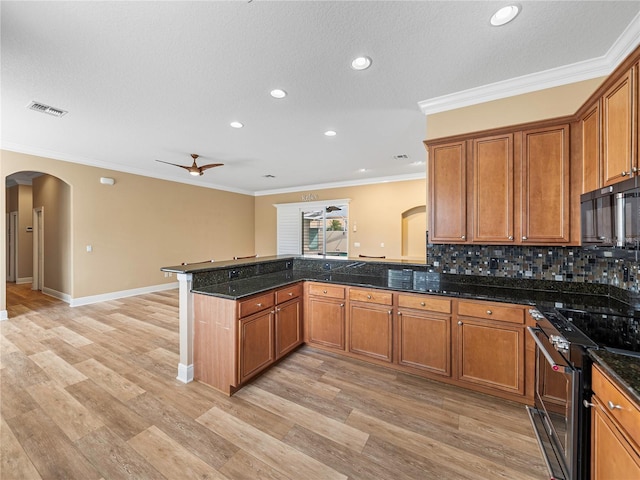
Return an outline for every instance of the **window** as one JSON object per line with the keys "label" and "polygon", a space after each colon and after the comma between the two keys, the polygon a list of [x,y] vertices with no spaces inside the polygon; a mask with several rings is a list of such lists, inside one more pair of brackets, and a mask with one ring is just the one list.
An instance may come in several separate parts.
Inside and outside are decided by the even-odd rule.
{"label": "window", "polygon": [[348,256],[348,209],[349,199],[327,201],[280,204],[273,205],[277,208],[277,254]]}

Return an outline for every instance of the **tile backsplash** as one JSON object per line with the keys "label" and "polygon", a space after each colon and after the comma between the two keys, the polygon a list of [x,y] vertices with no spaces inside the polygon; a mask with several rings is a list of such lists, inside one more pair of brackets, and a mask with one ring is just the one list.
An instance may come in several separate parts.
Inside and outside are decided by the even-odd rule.
{"label": "tile backsplash", "polygon": [[495,246],[481,245],[431,245],[426,248],[428,261],[438,273],[503,277],[518,279],[547,280],[569,282],[595,283],[614,286],[629,291],[633,295],[638,295],[640,286],[640,272],[636,255],[615,249],[589,249],[578,247]]}

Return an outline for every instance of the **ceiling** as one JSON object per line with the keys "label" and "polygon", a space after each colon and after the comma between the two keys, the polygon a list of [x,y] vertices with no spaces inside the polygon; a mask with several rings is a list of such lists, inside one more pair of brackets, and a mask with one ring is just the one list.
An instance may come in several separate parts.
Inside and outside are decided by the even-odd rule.
{"label": "ceiling", "polygon": [[[491,27],[489,17],[506,1],[289,1],[25,2],[1,1],[1,144],[4,149],[199,185],[252,194],[423,177],[425,152],[422,141],[426,136],[426,113],[444,109],[466,95],[467,104],[480,100],[485,86],[508,96],[510,82],[540,78],[539,87],[605,75],[639,42],[640,1],[519,1],[521,14],[504,27]],[[192,153],[200,154],[199,163],[225,163],[196,178],[185,170],[153,161],[157,160],[190,166]],[[34,100],[69,112],[58,118],[25,108]],[[372,66],[363,72],[350,69],[350,61],[361,54],[373,58]],[[273,88],[285,89],[288,97],[277,100],[268,95]],[[230,128],[230,121],[242,121],[243,129]],[[328,129],[338,132],[333,138],[323,135]]]}

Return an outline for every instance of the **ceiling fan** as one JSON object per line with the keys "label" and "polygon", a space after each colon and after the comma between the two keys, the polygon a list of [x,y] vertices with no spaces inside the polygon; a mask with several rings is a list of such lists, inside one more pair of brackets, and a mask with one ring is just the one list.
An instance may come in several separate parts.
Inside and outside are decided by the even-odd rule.
{"label": "ceiling fan", "polygon": [[196,161],[199,156],[198,154],[190,154],[193,159],[193,164],[190,166],[185,166],[164,161],[160,160],[156,160],[156,161],[179,167],[188,170],[189,173],[194,176],[199,176],[203,175],[205,170],[216,167],[225,165],[221,163],[216,163],[199,166],[197,165]]}

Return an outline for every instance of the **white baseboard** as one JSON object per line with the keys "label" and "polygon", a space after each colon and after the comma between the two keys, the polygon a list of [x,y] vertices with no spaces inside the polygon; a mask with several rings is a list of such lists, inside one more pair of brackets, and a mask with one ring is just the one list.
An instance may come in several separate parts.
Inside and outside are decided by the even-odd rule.
{"label": "white baseboard", "polygon": [[8,320],[8,311],[6,310],[0,310],[0,321]]}
{"label": "white baseboard", "polygon": [[57,291],[47,287],[43,287],[42,292],[42,293],[53,297],[63,301],[66,303],[70,303],[71,299],[70,295]]}
{"label": "white baseboard", "polygon": [[189,365],[185,365],[180,363],[178,366],[178,374],[176,378],[180,381],[184,383],[188,383],[194,380],[194,368],[193,364]]}
{"label": "white baseboard", "polygon": [[85,305],[134,296],[139,295],[174,289],[177,289],[179,285],[177,281],[172,283],[168,283],[157,285],[127,290],[119,291],[96,295],[70,299],[69,303],[71,307],[75,307]]}
{"label": "white baseboard", "polygon": [[16,282],[16,284],[22,284],[33,283],[33,278],[31,277],[25,277],[21,278],[18,278]]}

